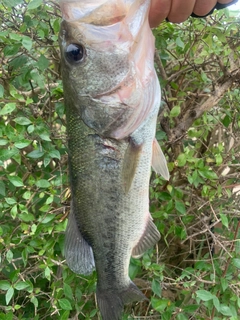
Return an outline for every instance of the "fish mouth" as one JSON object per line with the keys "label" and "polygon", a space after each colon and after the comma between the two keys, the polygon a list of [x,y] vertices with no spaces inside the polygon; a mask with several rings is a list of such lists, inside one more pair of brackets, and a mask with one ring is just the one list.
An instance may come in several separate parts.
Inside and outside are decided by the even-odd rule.
{"label": "fish mouth", "polygon": [[107,103],[118,102],[125,105],[129,105],[130,106],[127,102],[131,97],[132,94],[135,87],[135,83],[134,79],[131,75],[130,71],[121,82],[116,86],[104,92],[97,94],[92,98]]}
{"label": "fish mouth", "polygon": [[115,94],[116,93],[120,90],[121,90],[122,86],[120,85],[118,85],[118,86],[108,91],[106,91],[102,93],[95,95],[93,98],[97,100],[101,100],[105,98],[106,97],[110,97],[110,96]]}

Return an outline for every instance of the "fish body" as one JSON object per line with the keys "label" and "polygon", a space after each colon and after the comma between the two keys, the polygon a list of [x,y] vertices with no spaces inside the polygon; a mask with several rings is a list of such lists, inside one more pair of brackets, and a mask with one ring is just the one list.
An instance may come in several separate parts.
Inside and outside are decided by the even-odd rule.
{"label": "fish body", "polygon": [[97,277],[97,300],[103,320],[120,320],[124,304],[146,298],[128,277],[128,270],[131,256],[139,257],[159,240],[160,235],[151,218],[149,211],[149,182],[152,164],[154,168],[168,179],[168,172],[165,159],[155,139],[156,122],[160,103],[160,88],[153,64],[154,40],[148,25],[147,17],[149,6],[149,0],[128,0],[110,1],[102,0],[68,1],[60,2],[63,18],[59,39],[62,59],[62,71],[67,123],[70,183],[72,196],[71,210],[66,233],[65,254],[68,265],[75,273],[90,274],[96,267]]}

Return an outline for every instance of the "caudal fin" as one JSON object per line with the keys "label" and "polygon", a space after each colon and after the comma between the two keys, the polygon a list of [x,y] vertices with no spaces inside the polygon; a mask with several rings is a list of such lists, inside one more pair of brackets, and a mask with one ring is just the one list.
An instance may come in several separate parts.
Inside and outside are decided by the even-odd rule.
{"label": "caudal fin", "polygon": [[147,299],[143,293],[139,290],[133,282],[130,282],[129,286],[125,289],[121,291],[106,290],[101,290],[97,287],[97,300],[101,315],[102,315],[102,320],[120,320],[123,312],[124,304],[136,301],[146,300]]}

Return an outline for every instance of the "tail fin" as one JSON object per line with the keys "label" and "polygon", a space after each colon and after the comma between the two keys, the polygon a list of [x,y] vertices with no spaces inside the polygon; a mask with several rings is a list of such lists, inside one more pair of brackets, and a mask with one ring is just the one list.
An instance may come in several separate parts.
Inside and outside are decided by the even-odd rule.
{"label": "tail fin", "polygon": [[147,300],[147,299],[143,293],[139,290],[133,282],[130,282],[129,286],[121,291],[105,290],[100,290],[97,286],[97,300],[101,315],[103,320],[120,320],[123,312],[124,304],[129,303],[135,301]]}

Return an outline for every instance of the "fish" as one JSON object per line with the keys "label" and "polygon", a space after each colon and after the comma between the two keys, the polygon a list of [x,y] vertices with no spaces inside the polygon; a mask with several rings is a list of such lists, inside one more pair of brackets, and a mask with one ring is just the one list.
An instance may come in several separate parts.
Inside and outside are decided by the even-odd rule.
{"label": "fish", "polygon": [[149,0],[61,0],[60,7],[63,18],[60,29],[59,36],[67,131],[69,176],[71,193],[71,207],[65,237],[65,255],[68,266],[74,273],[88,275],[96,269],[97,277],[96,293],[98,306],[103,320],[120,320],[125,304],[146,299],[145,296],[129,278],[130,257],[140,257],[160,240],[160,235],[149,212],[149,182],[152,168],[168,180],[169,174],[166,159],[155,137],[157,119],[160,103],[161,94],[159,82],[154,67],[154,39],[148,22]]}

